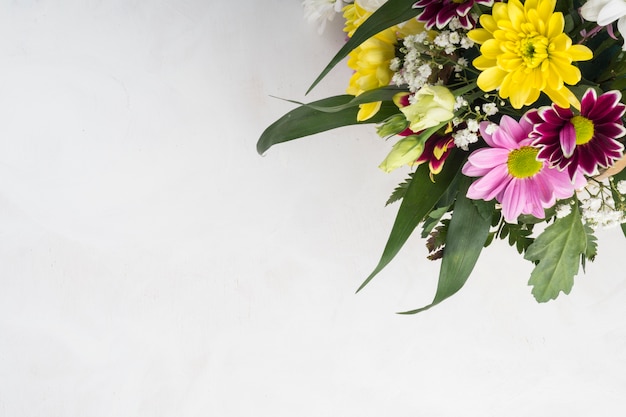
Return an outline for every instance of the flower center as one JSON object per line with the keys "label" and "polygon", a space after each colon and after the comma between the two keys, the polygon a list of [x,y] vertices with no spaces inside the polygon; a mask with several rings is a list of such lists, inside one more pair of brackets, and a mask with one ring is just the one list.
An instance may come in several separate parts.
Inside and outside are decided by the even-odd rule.
{"label": "flower center", "polygon": [[462,4],[466,2],[468,0],[452,0],[453,3],[458,4]]}
{"label": "flower center", "polygon": [[543,163],[536,158],[540,149],[528,146],[525,146],[511,151],[508,156],[507,165],[508,171],[513,177],[522,179],[530,177],[540,172],[543,165]]}
{"label": "flower center", "polygon": [[589,142],[593,138],[594,132],[594,125],[592,121],[582,116],[577,115],[573,117],[570,120],[575,130],[576,141],[576,145],[583,145]]}
{"label": "flower center", "polygon": [[537,68],[548,56],[548,40],[545,36],[538,35],[526,37],[519,41],[518,52],[521,57],[528,68]]}

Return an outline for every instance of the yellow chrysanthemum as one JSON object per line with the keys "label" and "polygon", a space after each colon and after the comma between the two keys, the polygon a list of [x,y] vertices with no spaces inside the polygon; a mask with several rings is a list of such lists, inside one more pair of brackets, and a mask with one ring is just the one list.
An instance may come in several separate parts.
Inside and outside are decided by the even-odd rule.
{"label": "yellow chrysanthemum", "polygon": [[352,36],[356,30],[367,18],[374,13],[368,11],[359,5],[358,1],[355,2],[344,7],[343,12],[343,16],[346,20],[344,28],[344,32],[347,32],[348,37],[352,37]]}
{"label": "yellow chrysanthemum", "polygon": [[471,30],[467,36],[480,45],[481,55],[473,61],[474,66],[482,71],[477,80],[478,85],[484,92],[499,89],[499,95],[503,98],[509,98],[512,106],[517,109],[535,102],[542,91],[557,105],[566,108],[572,105],[579,109],[580,104],[577,98],[564,84],[574,85],[581,80],[581,72],[571,62],[588,60],[593,57],[592,50],[582,45],[573,45],[571,40],[564,32],[564,18],[561,12],[554,13],[556,0],[528,0],[523,4],[517,0],[509,0],[509,3],[495,3],[492,10],[492,15],[483,14],[480,18],[482,28]]}
{"label": "yellow chrysanthemum", "polygon": [[[390,62],[395,56],[395,46],[397,39],[394,26],[381,32],[370,38],[349,53],[347,66],[355,71],[350,79],[346,93],[357,96],[363,92],[384,86],[389,84],[393,74],[390,68]],[[346,20],[344,31],[350,36],[372,13],[363,8],[356,2],[344,8],[344,16]],[[360,104],[357,120],[364,121],[374,116],[380,110],[381,102]]]}
{"label": "yellow chrysanthemum", "polygon": [[[418,33],[424,30],[424,25],[415,19],[387,29],[371,37],[349,53],[347,66],[355,71],[351,78],[346,93],[357,96],[363,92],[389,85],[394,72],[390,69],[391,60],[395,57],[395,47],[399,38],[403,38],[408,35]],[[344,7],[344,16],[346,20],[344,31],[351,37],[357,28],[373,13],[360,6],[359,1]],[[374,116],[380,110],[381,102],[361,104],[356,120],[363,121]]]}

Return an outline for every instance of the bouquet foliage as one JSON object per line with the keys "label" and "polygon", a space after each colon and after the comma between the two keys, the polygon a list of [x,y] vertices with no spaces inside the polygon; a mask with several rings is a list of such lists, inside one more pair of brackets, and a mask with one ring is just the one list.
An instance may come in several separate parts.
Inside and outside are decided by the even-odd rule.
{"label": "bouquet foliage", "polygon": [[391,143],[389,152],[379,166],[385,173],[407,166],[407,179],[392,192],[387,204],[400,202],[397,216],[379,262],[363,283],[361,289],[392,260],[415,229],[419,229],[433,259],[441,259],[438,287],[432,303],[407,314],[429,309],[457,292],[466,282],[481,253],[495,239],[504,239],[535,266],[529,280],[535,300],[544,302],[571,291],[575,277],[597,254],[596,229],[620,225],[626,235],[626,170],[623,92],[626,88],[626,6],[623,0],[505,0],[358,0],[346,3],[339,0],[304,0],[306,16],[323,24],[341,13],[345,21],[346,42],[313,83],[309,91],[343,59],[353,71],[344,94],[301,105],[269,126],[258,140],[257,149],[262,155],[273,145],[347,125],[374,124],[378,135]]}

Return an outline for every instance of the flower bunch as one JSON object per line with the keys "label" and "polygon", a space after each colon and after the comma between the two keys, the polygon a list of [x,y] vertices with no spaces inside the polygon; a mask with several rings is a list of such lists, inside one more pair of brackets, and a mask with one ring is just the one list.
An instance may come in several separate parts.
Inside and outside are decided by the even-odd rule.
{"label": "flower bunch", "polygon": [[391,261],[414,230],[420,227],[433,259],[441,259],[438,291],[432,303],[410,313],[430,308],[458,291],[465,283],[483,249],[496,239],[506,239],[534,268],[529,281],[535,298],[543,303],[571,290],[578,270],[596,257],[596,229],[620,225],[626,235],[625,105],[623,93],[626,88],[626,3],[622,0],[357,0],[346,2],[330,0],[304,0],[307,15],[328,21],[340,13],[345,20],[346,43],[315,81],[311,89],[344,57],[353,72],[345,94],[300,106],[266,129],[257,145],[262,154],[272,145],[345,125],[373,123],[379,136],[394,143],[379,167],[386,172],[406,168],[408,178],[394,190],[387,203],[402,201],[389,239],[379,263],[361,288]]}

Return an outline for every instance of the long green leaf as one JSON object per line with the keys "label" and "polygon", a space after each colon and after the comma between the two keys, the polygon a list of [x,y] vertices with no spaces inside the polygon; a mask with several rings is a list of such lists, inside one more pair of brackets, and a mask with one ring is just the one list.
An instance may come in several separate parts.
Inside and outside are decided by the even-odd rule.
{"label": "long green leaf", "polygon": [[343,104],[333,106],[318,104],[320,102],[310,103],[303,103],[293,100],[285,100],[292,103],[311,108],[322,112],[333,113],[358,105],[368,103],[382,101],[391,101],[395,95],[406,90],[405,88],[390,85],[367,91],[357,96],[353,96],[353,99]]}
{"label": "long green leaf", "polygon": [[447,235],[440,271],[438,285],[435,297],[429,305],[418,309],[405,312],[400,314],[414,314],[428,309],[440,303],[457,292],[463,287],[470,275],[478,259],[487,239],[495,206],[493,202],[473,201],[466,197],[467,190],[472,182],[472,178],[462,177]]}
{"label": "long green leaf", "polygon": [[531,274],[529,284],[533,286],[532,293],[538,302],[546,302],[557,297],[561,291],[568,295],[573,286],[574,276],[578,273],[581,256],[586,251],[587,239],[578,206],[575,205],[569,215],[562,218],[558,218],[537,237],[534,242],[526,251],[524,258],[531,261],[538,262]]}
{"label": "long green leaf", "polygon": [[358,122],[356,118],[358,111],[358,102],[341,110],[331,113],[316,110],[313,106],[332,107],[345,105],[353,100],[355,96],[347,95],[341,95],[327,98],[311,103],[312,107],[307,105],[301,106],[289,112],[265,129],[257,143],[257,150],[259,154],[263,154],[273,145],[311,135],[340,127],[357,124],[380,123],[390,116],[399,112],[397,106],[391,102],[383,102],[379,111],[375,116],[363,122]]}
{"label": "long green leaf", "polygon": [[412,7],[416,0],[389,0],[378,9],[360,26],[357,29],[351,38],[344,45],[333,58],[307,91],[307,94],[323,79],[330,70],[353,50],[365,41],[380,32],[388,28],[411,19],[421,13],[421,9],[417,9]]}
{"label": "long green leaf", "polygon": [[430,211],[444,194],[457,173],[465,157],[464,152],[453,152],[447,160],[442,171],[435,178],[435,182],[430,181],[428,164],[421,164],[414,174],[403,199],[387,242],[380,260],[374,270],[360,286],[357,292],[366,286],[371,280],[376,275],[393,259],[418,225]]}

